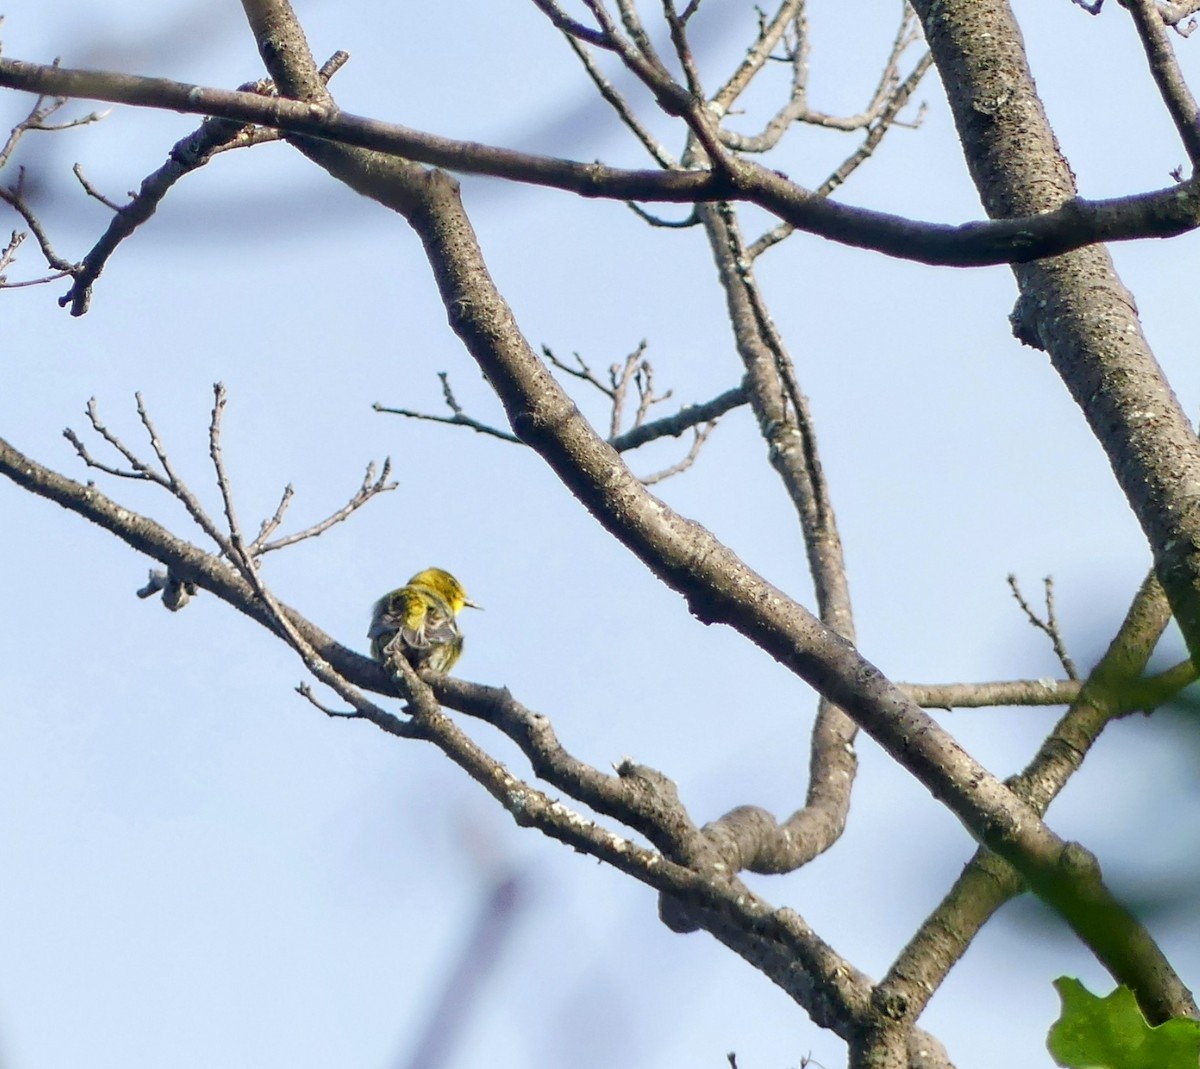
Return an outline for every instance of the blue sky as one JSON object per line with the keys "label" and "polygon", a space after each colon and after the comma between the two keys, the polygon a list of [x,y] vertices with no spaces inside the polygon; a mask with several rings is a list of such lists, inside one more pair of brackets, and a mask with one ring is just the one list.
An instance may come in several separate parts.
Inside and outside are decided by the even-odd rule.
{"label": "blue sky", "polygon": [[[527,889],[488,985],[455,1039],[453,1067],[721,1065],[732,1050],[743,1067],[844,1063],[844,1050],[767,981],[705,936],[668,933],[647,890],[510,822],[488,797],[433,750],[320,716],[293,693],[304,668],[289,650],[209,596],[175,616],[134,597],[150,562],[52,505],[5,487],[0,535],[0,593],[9,661],[0,709],[0,1063],[7,1067],[404,1065],[480,904],[495,881],[516,872]],[[369,461],[392,456],[400,488],[320,539],[270,557],[264,573],[278,595],[342,641],[363,649],[371,602],[424,565],[450,567],[487,611],[469,616],[462,677],[501,686],[552,718],[566,746],[602,768],[629,756],[671,774],[698,821],[748,802],[785,814],[803,802],[813,693],[734,633],[701,625],[623,549],[611,543],[533,454],[468,433],[373,413],[372,402],[438,411],[442,370],[471,414],[500,422],[499,407],[449,330],[417,243],[400,220],[340,187],[282,144],[227,154],[184,182],[107,267],[86,318],[59,311],[57,285],[0,295],[5,339],[0,434],[47,465],[86,478],[61,434],[94,395],[108,423],[143,451],[132,396],[140,389],[178,466],[216,512],[205,434],[215,380],[229,388],[224,447],[246,526],[271,513],[284,483],[296,484],[291,523],[301,527],[343,504]],[[1020,347],[1007,328],[1015,288],[1007,270],[939,271],[800,236],[762,258],[758,271],[810,398],[841,524],[863,653],[896,679],[930,682],[1058,675],[1048,644],[1023,621],[1004,583],[1015,572],[1031,597],[1052,573],[1067,641],[1085,665],[1104,648],[1150,560],[1097,445],[1042,354]],[[650,231],[621,205],[467,179],[464,193],[491,268],[529,339],[606,368],[646,338],[657,381],[683,403],[708,399],[740,378],[709,256],[698,232]],[[352,53],[334,85],[343,108],[435,132],[586,159],[642,162],[531,3],[298,5],[316,54]],[[750,882],[772,902],[791,906],[856,965],[878,976],[973,851],[965,831],[867,739],[846,839],[802,872]],[[1064,0],[1017,3],[1041,91],[1085,196],[1160,188],[1183,158],[1121,8],[1092,19]],[[1155,721],[1117,723],[1048,817],[1052,827],[1097,849],[1117,887],[1185,880],[1198,808],[1191,751]],[[235,86],[262,70],[237,5],[16,0],[3,27],[5,55]],[[1058,1003],[1050,980],[1070,972],[1104,992],[1109,981],[1075,940],[1023,903],[1007,908],[970,951],[922,1019],[964,1067],[1037,1064]],[[706,524],[771,581],[811,602],[798,530],[746,412],[722,420],[696,468],[658,488],[670,505]],[[72,162],[114,197],[137,185],[195,120],[120,108],[92,128],[27,138],[18,157],[45,186],[43,213],[63,254],[82,256],[107,220],[73,185]],[[930,108],[919,131],[897,130],[842,194],[845,201],[951,223],[980,216],[935,77],[917,94]],[[1192,307],[1196,237],[1113,249],[1160,359],[1188,412],[1200,405]],[[813,99],[829,111],[863,106],[898,11],[889,1],[839,23],[836,5],[814,5]],[[1018,770],[1055,718],[1052,710],[1005,709],[938,715],[993,773]],[[774,164],[813,184],[850,149],[830,135],[795,133]],[[716,73],[735,63],[749,5],[713,6],[703,62]],[[160,491],[97,477],[103,490],[198,542],[202,536]],[[1166,910],[1151,923],[1186,977],[1198,964],[1187,916]],[[469,731],[524,774],[518,755],[476,724]],[[675,456],[660,446],[633,467],[650,472]],[[15,122],[25,101],[2,96],[0,118]],[[1177,42],[1186,71],[1196,69],[1195,42]],[[604,420],[598,398],[577,394],[584,412]]]}

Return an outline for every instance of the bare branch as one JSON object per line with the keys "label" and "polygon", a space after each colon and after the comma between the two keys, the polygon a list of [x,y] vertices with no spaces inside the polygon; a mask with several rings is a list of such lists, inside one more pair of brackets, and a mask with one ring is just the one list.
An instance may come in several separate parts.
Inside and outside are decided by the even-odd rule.
{"label": "bare branch", "polygon": [[689,92],[697,99],[704,99],[706,95],[696,62],[686,34],[686,20],[676,12],[673,0],[662,0],[663,11],[677,59],[683,69]]}
{"label": "bare branch", "polygon": [[709,435],[716,426],[715,422],[709,422],[700,427],[693,428],[693,441],[686,456],[680,461],[651,475],[641,477],[642,485],[653,485],[683,472],[692,466],[698,457],[701,449]]}
{"label": "bare branch", "polygon": [[[206,165],[214,156],[234,148],[246,147],[280,139],[275,130],[256,129],[248,124],[209,118],[198,129],[176,143],[169,152],[166,163],[142,181],[139,190],[127,205],[120,206],[102,196],[87,182],[77,164],[73,170],[87,193],[113,209],[115,214],[104,234],[80,264],[72,267],[74,283],[68,293],[59,299],[60,306],[71,305],[71,314],[77,316],[85,314],[89,306],[94,285],[109,259],[120,244],[151,218],[166,195],[182,178]],[[273,84],[267,79],[243,84],[238,91],[268,97],[274,94]],[[349,58],[347,53],[340,51],[332,56],[321,69],[321,77],[326,80],[339,70]]]}
{"label": "bare branch", "polygon": [[[1024,771],[1011,782],[1012,789],[1042,813],[1079,767],[1106,725],[1128,709],[1128,695],[1134,690],[1161,635],[1172,615],[1160,585],[1151,573],[1143,582],[1115,638],[1072,704]],[[1007,901],[1026,888],[1015,869],[987,850],[979,849],[946,896],[910,941],[879,985],[877,994],[895,999],[909,1021],[915,1021],[949,972],[990,917]]]}
{"label": "bare branch", "polygon": [[[430,740],[494,796],[520,825],[533,827],[654,887],[687,916],[701,920],[717,937],[759,967],[814,1013],[813,991],[820,990],[822,1018],[841,1034],[849,1036],[867,999],[868,979],[816,937],[795,911],[774,908],[735,879],[715,878],[711,866],[691,852],[706,849],[664,776],[626,761],[613,778],[583,765],[561,750],[547,720],[520,708],[506,689],[487,688],[444,677],[426,681],[404,663],[395,666],[402,681],[409,720],[388,713],[358,691],[355,680],[387,693],[392,685],[381,667],[339,645],[294,611],[276,602],[255,571],[238,574],[221,560],[175,538],[151,520],[116,504],[97,491],[49,471],[0,440],[0,472],[34,493],[48,497],[111,531],[130,545],[164,563],[178,581],[205,588],[286,639],[300,653],[310,671],[352,706],[355,719],[367,720],[394,736]],[[566,787],[600,811],[612,811],[694,865],[681,863],[608,830],[518,778],[471,740],[438,708],[442,702],[498,725],[535,761],[539,775]],[[346,716],[318,702],[306,684],[300,684],[301,695],[331,716]]]}
{"label": "bare branch", "polygon": [[554,26],[570,38],[609,50],[613,47],[607,35],[601,30],[589,27],[566,15],[554,0],[533,0],[534,4],[549,18]]}
{"label": "bare branch", "polygon": [[713,102],[720,114],[724,115],[763,67],[777,44],[783,37],[789,25],[803,26],[805,0],[783,0],[769,22],[761,22],[757,41],[749,50],[736,71],[713,97]]}
{"label": "bare branch", "polygon": [[373,404],[373,411],[399,415],[406,418],[466,427],[480,433],[491,436],[512,444],[522,444],[520,439],[511,433],[481,422],[467,415],[455,397],[449,382],[448,373],[440,372],[438,376],[442,383],[443,399],[453,414],[449,417],[432,415],[412,410],[385,406],[378,401]]}
{"label": "bare branch", "polygon": [[945,709],[1005,706],[1040,706],[1067,705],[1076,699],[1082,686],[1078,679],[1059,680],[1040,679],[974,683],[926,684],[897,683],[897,687],[907,694],[921,707]]}
{"label": "bare branch", "polygon": [[[925,52],[908,76],[897,86],[876,120],[870,127],[860,146],[814,191],[816,196],[827,197],[848,180],[851,175],[872,156],[888,132],[896,126],[919,126],[926,110],[922,104],[916,116],[909,124],[899,120],[899,112],[906,106],[921,80],[932,64],[932,56]],[[752,260],[793,233],[796,229],[791,223],[783,222],[772,228],[748,247],[747,256]]]}
{"label": "bare branch", "polygon": [[660,166],[669,168],[677,166],[677,161],[640,121],[627,101],[605,76],[588,51],[574,34],[565,34],[566,40],[579,59],[602,97]]}
{"label": "bare branch", "polygon": [[5,272],[15,260],[15,255],[20,246],[27,235],[23,232],[13,230],[8,242],[0,253],[0,287],[5,283]]}
{"label": "bare branch", "polygon": [[589,384],[609,398],[614,399],[613,385],[607,384],[594,373],[578,352],[573,352],[578,367],[574,367],[560,360],[548,346],[542,345],[541,350],[543,355],[551,365],[568,374]]}
{"label": "bare branch", "polygon": [[626,201],[626,206],[644,221],[653,227],[671,229],[687,229],[698,225],[699,220],[694,209],[684,218],[680,220],[667,220],[646,211],[633,201]]}
{"label": "bare branch", "polygon": [[253,555],[258,556],[292,545],[304,540],[317,537],[335,525],[345,520],[379,494],[395,490],[398,484],[390,479],[392,469],[390,458],[386,458],[377,476],[374,463],[369,463],[360,488],[344,506],[321,521],[299,532],[268,542],[264,540],[278,527],[287,504],[292,494],[292,486],[288,485],[274,516],[263,524],[259,535],[249,548]]}
{"label": "bare branch", "polygon": [[[53,124],[46,122],[50,117],[65,106],[68,102],[68,96],[52,97],[40,95],[25,118],[13,127],[5,143],[0,149],[0,170],[6,165],[20,140],[27,132],[57,132],[101,121],[109,112],[93,113],[65,122]],[[58,65],[56,60],[53,66]]]}
{"label": "bare branch", "polygon": [[[794,19],[797,41],[788,48],[793,69],[791,97],[776,113],[758,134],[744,134],[722,128],[719,137],[726,147],[744,152],[763,153],[776,146],[790,127],[798,123],[845,131],[876,128],[880,123],[893,124],[898,107],[895,102],[896,93],[902,92],[905,102],[930,65],[929,57],[924,57],[903,82],[899,75],[900,62],[904,54],[917,39],[915,17],[907,3],[902,8],[902,18],[879,80],[866,107],[854,116],[835,116],[809,107],[807,92],[808,64],[808,45],[807,28],[802,5]],[[910,87],[902,91],[902,86],[910,82]]]}
{"label": "bare branch", "polygon": [[747,395],[744,387],[738,386],[707,402],[700,404],[684,406],[674,415],[643,423],[611,439],[610,444],[619,452],[626,452],[664,437],[678,437],[686,431],[691,430],[702,424],[714,424],[718,417],[747,403]]}
{"label": "bare branch", "polygon": [[38,217],[23,197],[24,169],[19,167],[17,181],[11,188],[0,187],[0,199],[9,204],[22,218],[29,231],[33,234],[48,265],[56,272],[69,274],[77,270],[77,265],[71,263],[58,255]]}
{"label": "bare branch", "polygon": [[1200,10],[1200,0],[1159,0],[1157,6],[1161,17],[1165,24],[1172,26],[1181,37],[1189,37],[1196,28],[1197,24],[1195,18],[1190,18],[1186,26],[1179,26],[1183,19],[1193,15]]}
{"label": "bare branch", "polygon": [[95,199],[116,213],[121,210],[121,206],[103,195],[84,175],[81,164],[77,163],[73,165],[72,171],[87,195]]}
{"label": "bare branch", "polygon": [[[910,261],[949,266],[972,266],[1028,262],[1100,242],[1175,236],[1200,226],[1200,175],[1163,190],[1098,201],[1075,198],[1051,210],[1027,217],[954,225],[922,223],[821,198],[769,169],[742,159],[726,170],[637,171],[549,158],[439,137],[298,101],[192,86],[168,80],[49,68],[0,57],[0,85],[33,91],[43,90],[191,113],[207,114],[372,149],[407,160],[624,201],[692,203],[740,199],[759,205],[806,232]],[[663,106],[678,109],[681,103],[669,100]]]}
{"label": "bare branch", "polygon": [[1015,575],[1010,575],[1006,578],[1013,595],[1026,617],[1032,625],[1045,633],[1051,640],[1054,652],[1071,680],[1079,680],[1079,674],[1073,661],[1066,650],[1055,614],[1052,577],[1048,576],[1043,579],[1046,610],[1046,616],[1044,620],[1031,608],[1022,595]]}
{"label": "bare branch", "polygon": [[1118,0],[1130,12],[1147,57],[1150,72],[1173,121],[1190,160],[1194,164],[1200,161],[1200,133],[1197,104],[1185,80],[1164,25],[1164,17],[1156,0]]}

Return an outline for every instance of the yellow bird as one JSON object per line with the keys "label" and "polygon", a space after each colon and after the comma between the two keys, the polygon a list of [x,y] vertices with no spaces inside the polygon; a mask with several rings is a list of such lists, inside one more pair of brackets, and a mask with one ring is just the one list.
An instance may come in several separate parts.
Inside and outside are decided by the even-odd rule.
{"label": "yellow bird", "polygon": [[389,652],[397,646],[414,668],[427,668],[439,673],[447,673],[462,655],[463,639],[455,618],[463,607],[482,608],[468,597],[463,586],[453,575],[439,568],[428,568],[414,575],[404,586],[390,592],[375,604],[368,634],[372,655],[379,663],[384,663]]}

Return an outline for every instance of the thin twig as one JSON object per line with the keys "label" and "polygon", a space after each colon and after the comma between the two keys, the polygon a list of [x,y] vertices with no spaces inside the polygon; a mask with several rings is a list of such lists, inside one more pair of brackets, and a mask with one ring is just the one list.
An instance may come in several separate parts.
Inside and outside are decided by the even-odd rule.
{"label": "thin twig", "polygon": [[1006,579],[1013,595],[1030,623],[1043,632],[1051,639],[1054,652],[1062,665],[1069,679],[1078,680],[1080,676],[1072,659],[1066,649],[1056,618],[1052,577],[1048,576],[1043,579],[1045,596],[1046,616],[1044,620],[1034,612],[1022,595],[1015,575],[1010,574]]}
{"label": "thin twig", "polygon": [[18,169],[18,179],[14,186],[8,188],[0,187],[0,199],[9,204],[22,218],[25,224],[36,240],[47,263],[54,271],[69,274],[77,270],[78,266],[60,256],[53,247],[46,231],[36,214],[24,198],[23,189],[25,173],[23,167]]}
{"label": "thin twig", "polygon": [[758,40],[750,49],[734,73],[715,95],[713,101],[720,114],[725,114],[762,68],[790,24],[798,17],[802,17],[805,0],[784,0],[769,21],[760,19]]}
{"label": "thin twig", "polygon": [[[818,197],[827,197],[848,180],[851,175],[872,156],[888,132],[896,126],[915,128],[922,123],[925,113],[925,104],[921,105],[914,120],[902,123],[898,117],[932,64],[932,56],[927,51],[918,61],[906,79],[898,86],[876,122],[871,126],[859,147],[836,168],[814,192]],[[781,222],[762,235],[747,248],[747,257],[753,261],[760,255],[792,234],[796,229],[791,223]]]}
{"label": "thin twig", "polygon": [[680,220],[668,220],[652,214],[641,208],[636,202],[626,200],[625,205],[640,218],[651,226],[656,228],[685,229],[698,225],[699,220],[694,207],[686,217]]}
{"label": "thin twig", "polygon": [[523,444],[520,439],[511,433],[477,420],[467,415],[454,394],[446,372],[438,372],[442,385],[443,398],[452,415],[448,417],[435,415],[407,409],[385,406],[378,401],[373,404],[373,410],[380,413],[394,414],[407,418],[466,427],[482,434],[488,435],[512,444]]}
{"label": "thin twig", "polygon": [[153,450],[165,475],[164,479],[145,466],[151,477],[170,491],[183,505],[196,524],[217,544],[223,555],[233,563],[233,551],[228,539],[200,503],[197,497],[177,473],[146,407],[142,394],[138,391],[135,395],[138,415],[148,435]]}
{"label": "thin twig", "polygon": [[552,366],[594,387],[611,399],[614,397],[611,385],[606,385],[591,369],[577,351],[572,353],[579,367],[573,367],[560,360],[547,345],[543,345],[541,350],[543,355]]}
{"label": "thin twig", "polygon": [[236,510],[231,482],[225,468],[221,440],[221,426],[228,395],[223,384],[219,382],[213,386],[214,401],[209,428],[209,452],[222,502],[227,525],[230,562],[242,572],[244,578],[263,593],[253,556],[244,540]]}
{"label": "thin twig", "polygon": [[286,488],[284,498],[272,519],[263,524],[263,530],[249,548],[256,557],[289,546],[304,540],[317,537],[338,523],[342,522],[380,493],[389,492],[397,488],[398,484],[390,479],[392,469],[390,458],[386,458],[377,476],[374,463],[369,463],[360,488],[344,506],[323,520],[299,532],[268,542],[263,541],[277,526],[292,490],[290,483]]}
{"label": "thin twig", "polygon": [[705,99],[705,94],[696,61],[686,34],[686,20],[676,12],[673,0],[662,0],[663,12],[667,23],[675,53],[684,72],[689,92],[697,99]]}
{"label": "thin twig", "polygon": [[[0,169],[6,165],[18,143],[27,132],[57,132],[101,121],[110,113],[111,109],[100,112],[94,112],[77,119],[55,124],[47,123],[47,119],[66,105],[70,101],[67,96],[50,97],[46,95],[39,95],[27,116],[13,127],[4,145],[0,149]],[[58,66],[58,60],[54,60],[53,66]]]}
{"label": "thin twig", "polygon": [[693,441],[686,456],[679,462],[651,475],[639,478],[643,485],[653,485],[686,471],[694,464],[706,440],[716,426],[716,422],[710,422],[700,427],[693,428]]}
{"label": "thin twig", "polygon": [[626,126],[661,167],[668,168],[677,166],[677,161],[638,119],[631,106],[606,77],[583,44],[574,34],[564,33],[567,42],[577,56],[602,97],[616,113],[621,122]]}
{"label": "thin twig", "polygon": [[97,200],[116,213],[121,210],[121,206],[103,195],[85,176],[82,169],[82,165],[77,162],[72,166],[72,171],[87,195]]}

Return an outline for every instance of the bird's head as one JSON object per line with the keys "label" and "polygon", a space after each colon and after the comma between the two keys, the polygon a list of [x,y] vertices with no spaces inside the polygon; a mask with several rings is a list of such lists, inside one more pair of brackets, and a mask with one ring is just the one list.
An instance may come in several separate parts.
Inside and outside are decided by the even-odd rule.
{"label": "bird's head", "polygon": [[409,586],[422,587],[434,593],[446,603],[456,615],[463,607],[483,608],[469,598],[462,584],[451,573],[439,568],[428,568],[413,576],[408,582]]}

